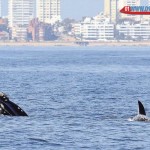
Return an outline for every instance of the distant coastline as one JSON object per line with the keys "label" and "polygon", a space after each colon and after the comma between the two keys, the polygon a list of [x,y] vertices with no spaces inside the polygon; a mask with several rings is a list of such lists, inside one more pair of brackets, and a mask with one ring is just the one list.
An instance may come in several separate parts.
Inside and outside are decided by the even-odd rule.
{"label": "distant coastline", "polygon": [[[78,46],[82,46],[76,43],[78,41],[51,41],[53,42],[49,41],[51,42],[0,42],[0,46],[76,46],[74,47]],[[137,41],[139,42],[133,41],[101,41],[97,42],[88,42],[88,45],[86,46],[150,46],[150,42],[148,41]]]}

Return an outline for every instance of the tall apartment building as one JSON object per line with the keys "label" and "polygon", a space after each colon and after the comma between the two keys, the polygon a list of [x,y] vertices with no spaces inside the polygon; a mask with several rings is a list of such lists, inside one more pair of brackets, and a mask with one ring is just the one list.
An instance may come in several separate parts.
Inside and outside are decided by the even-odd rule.
{"label": "tall apartment building", "polygon": [[8,10],[9,18],[8,16],[9,26],[12,30],[12,39],[21,40],[25,40],[27,37],[27,28],[29,24],[29,21],[33,18],[34,10],[34,1],[32,0],[9,0],[8,3]]}
{"label": "tall apartment building", "polygon": [[118,12],[117,14],[118,10],[118,0],[105,0],[104,3],[104,14],[105,16],[110,18],[111,22],[116,23],[117,19],[117,16]]}
{"label": "tall apartment building", "polygon": [[104,0],[104,15],[106,16],[110,16],[110,4],[111,0]]}
{"label": "tall apartment building", "polygon": [[40,21],[46,23],[50,23],[52,24],[56,22],[56,21],[60,21],[61,20],[60,11],[60,0],[37,0],[36,3],[36,16],[39,20]]}
{"label": "tall apartment building", "polygon": [[117,17],[118,11],[118,0],[111,0],[111,8],[110,6],[111,10],[111,21],[115,23],[117,21],[118,15]]}

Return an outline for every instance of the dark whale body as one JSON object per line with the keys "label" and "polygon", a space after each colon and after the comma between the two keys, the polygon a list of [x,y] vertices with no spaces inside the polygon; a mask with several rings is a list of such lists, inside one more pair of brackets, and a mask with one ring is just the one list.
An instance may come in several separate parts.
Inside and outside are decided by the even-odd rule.
{"label": "dark whale body", "polygon": [[5,94],[0,92],[0,114],[10,116],[28,116],[25,111],[18,106],[18,105],[9,100],[8,96]]}
{"label": "dark whale body", "polygon": [[139,100],[138,102],[138,115],[134,116],[136,117],[130,118],[129,117],[129,121],[150,121],[150,117],[149,119],[146,115],[145,109],[143,105]]}

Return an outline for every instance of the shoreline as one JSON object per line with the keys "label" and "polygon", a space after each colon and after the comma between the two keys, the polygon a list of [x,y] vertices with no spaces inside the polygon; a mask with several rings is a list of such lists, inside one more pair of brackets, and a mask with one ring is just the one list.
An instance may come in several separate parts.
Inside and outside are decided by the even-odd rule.
{"label": "shoreline", "polygon": [[[0,46],[44,46],[42,47],[48,46],[46,47],[51,46],[63,46],[76,47],[80,47],[80,45],[74,42],[77,42],[75,41],[54,41],[52,42],[0,42]],[[105,42],[89,42],[89,45],[88,43],[87,47],[98,46],[150,46],[150,41],[133,42],[131,41],[120,41],[122,42],[118,41],[120,42],[112,41],[107,41]]]}

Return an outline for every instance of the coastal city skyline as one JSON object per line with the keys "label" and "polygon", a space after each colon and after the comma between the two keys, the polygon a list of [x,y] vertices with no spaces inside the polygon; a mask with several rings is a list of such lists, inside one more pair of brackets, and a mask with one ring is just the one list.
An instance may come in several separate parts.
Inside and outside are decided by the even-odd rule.
{"label": "coastal city skyline", "polygon": [[[130,15],[119,11],[125,6],[134,7],[139,7],[143,4],[148,6],[150,4],[150,0],[145,1],[141,0],[123,0],[125,1],[117,0],[105,0],[103,4],[103,9],[104,10],[100,11],[100,6],[95,14],[91,16],[87,14],[81,16],[80,20],[75,19],[70,17],[62,18],[62,5],[64,1],[60,0],[8,0],[8,15],[0,19],[0,39],[4,40],[15,41],[29,41],[27,42],[36,41],[51,41],[55,40],[64,41],[74,41],[72,42],[81,41],[121,41],[119,40],[135,41],[150,40],[150,15]],[[90,12],[94,12],[92,7],[87,7],[89,3],[83,3],[83,1],[78,3],[78,8],[75,12],[80,13],[83,4]],[[4,8],[3,7],[4,0],[0,0],[2,2],[0,8]],[[94,0],[100,3],[101,5],[100,0]],[[71,7],[68,5],[70,9],[74,6]],[[85,1],[89,2],[89,0],[85,0]],[[70,12],[74,12],[71,9]]]}

